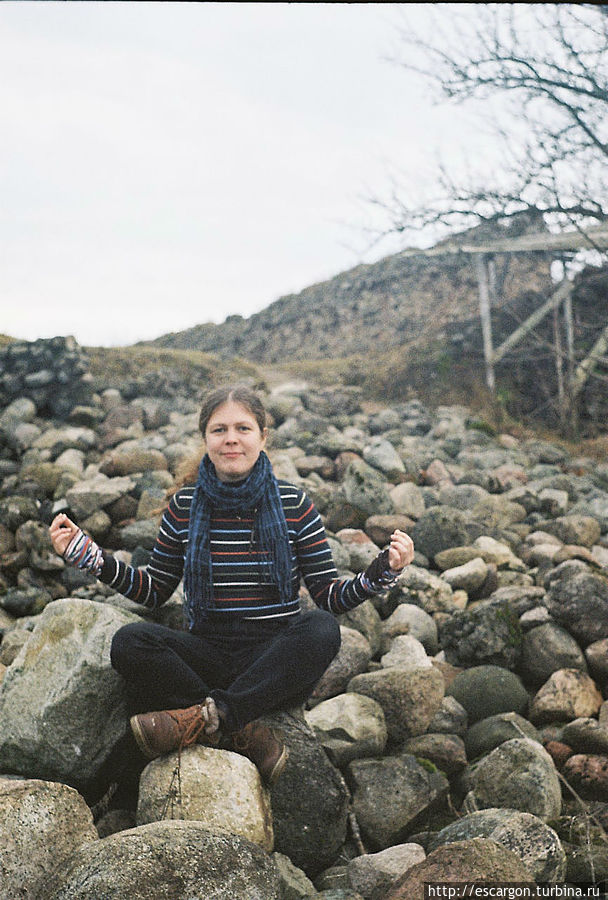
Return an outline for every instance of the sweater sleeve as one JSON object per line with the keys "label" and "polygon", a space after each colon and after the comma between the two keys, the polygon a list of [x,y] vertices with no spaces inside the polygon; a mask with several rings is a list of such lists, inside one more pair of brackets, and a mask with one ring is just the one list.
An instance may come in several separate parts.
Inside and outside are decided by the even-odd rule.
{"label": "sweater sleeve", "polygon": [[104,550],[103,566],[98,579],[126,597],[151,609],[155,609],[167,601],[174,592],[182,578],[184,565],[185,545],[181,536],[187,530],[189,518],[189,510],[178,493],[171,500],[163,515],[158,533],[148,565],[138,569],[120,561]]}
{"label": "sweater sleeve", "polygon": [[371,597],[384,592],[394,583],[400,573],[392,571],[389,566],[387,550],[381,551],[364,572],[357,574],[354,578],[340,579],[338,575],[322,521],[313,503],[302,493],[301,515],[296,533],[295,546],[299,569],[310,595],[318,606],[336,615],[349,611]]}

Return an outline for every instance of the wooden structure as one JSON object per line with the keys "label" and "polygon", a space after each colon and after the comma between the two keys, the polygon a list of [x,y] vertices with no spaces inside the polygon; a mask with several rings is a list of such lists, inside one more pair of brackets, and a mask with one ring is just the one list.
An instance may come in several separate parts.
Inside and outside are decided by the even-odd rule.
{"label": "wooden structure", "polygon": [[[558,233],[535,233],[475,243],[466,241],[448,240],[426,250],[404,250],[399,256],[420,256],[431,257],[462,254],[472,256],[475,261],[479,295],[479,310],[482,330],[486,383],[492,394],[496,388],[494,366],[546,316],[552,312],[559,409],[563,424],[572,423],[576,401],[595,366],[608,351],[608,323],[585,359],[575,369],[572,305],[573,283],[565,277],[550,297],[539,307],[496,349],[493,345],[491,310],[497,301],[494,257],[498,254],[575,252],[582,250],[608,250],[608,225],[600,228]],[[563,348],[559,318],[559,306],[563,308],[566,348]],[[564,377],[564,357],[566,361],[566,381]]]}

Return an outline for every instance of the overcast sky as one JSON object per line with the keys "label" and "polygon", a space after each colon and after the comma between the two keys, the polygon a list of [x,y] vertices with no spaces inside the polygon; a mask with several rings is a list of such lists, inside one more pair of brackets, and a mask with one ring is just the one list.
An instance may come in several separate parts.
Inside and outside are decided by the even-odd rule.
{"label": "overcast sky", "polygon": [[[365,226],[380,224],[362,198],[385,191],[391,174],[399,170],[416,190],[432,189],[437,156],[473,140],[472,121],[459,109],[432,106],[423,82],[386,59],[398,48],[397,28],[404,16],[425,18],[430,10],[423,4],[331,4],[60,2],[5,2],[0,3],[0,332],[28,340],[71,333],[84,345],[127,344],[239,313],[247,317],[282,296],[399,249],[401,244],[389,240],[370,249]],[[444,15],[475,14],[475,6],[451,8]]]}

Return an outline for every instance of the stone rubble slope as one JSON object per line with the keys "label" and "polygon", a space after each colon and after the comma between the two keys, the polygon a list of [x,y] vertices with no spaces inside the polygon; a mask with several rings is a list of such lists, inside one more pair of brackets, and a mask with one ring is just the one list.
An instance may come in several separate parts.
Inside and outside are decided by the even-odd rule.
{"label": "stone rubble slope", "polygon": [[[51,406],[40,378],[21,396],[5,392],[0,421],[0,830],[11,838],[0,847],[0,881],[13,897],[44,898],[199,896],[270,900],[338,896],[343,900],[416,897],[423,880],[447,880],[464,859],[482,880],[606,881],[608,862],[608,461],[575,457],[546,440],[493,433],[464,407],[426,408],[416,399],[367,412],[357,388],[284,384],[265,395],[273,423],[270,453],[276,473],[304,487],[323,517],[340,575],[362,571],[398,526],[413,534],[417,557],[386,594],[341,617],[342,647],[306,706],[270,717],[291,748],[285,773],[269,793],[249,761],[227,751],[198,747],[151,762],[141,774],[138,810],[111,804],[116,761],[127,727],[124,687],[108,661],[112,635],[122,623],[151,614],[62,562],[52,551],[46,528],[54,512],[67,509],[101,545],[136,565],[145,565],[158,528],[156,515],[180,462],[201,450],[196,401],[189,395],[123,397],[58,364],[53,372],[68,372],[70,406]],[[180,589],[152,619],[183,628]],[[72,379],[88,386],[80,395]],[[302,587],[303,606],[313,603]]]}

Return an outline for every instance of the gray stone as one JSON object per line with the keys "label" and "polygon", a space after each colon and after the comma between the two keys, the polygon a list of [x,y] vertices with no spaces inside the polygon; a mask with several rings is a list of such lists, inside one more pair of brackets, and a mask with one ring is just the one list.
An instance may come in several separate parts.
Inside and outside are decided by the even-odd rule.
{"label": "gray stone", "polygon": [[427,730],[431,733],[454,734],[463,737],[467,733],[468,717],[467,713],[463,706],[452,696],[446,695],[442,700],[441,705],[429,725]]}
{"label": "gray stone", "polygon": [[395,583],[389,590],[385,600],[380,600],[380,613],[387,617],[396,609],[399,604],[405,603],[417,606],[430,615],[439,612],[454,612],[455,608],[452,589],[444,580],[423,568],[415,565],[409,565],[404,570]]}
{"label": "gray stone", "polygon": [[98,510],[108,506],[130,491],[134,486],[134,482],[128,477],[116,478],[109,478],[100,473],[92,478],[77,482],[74,486],[67,491],[66,498],[75,516],[80,519],[84,519]]}
{"label": "gray stone", "polygon": [[608,636],[608,579],[590,572],[583,563],[565,562],[553,571],[547,595],[547,606],[553,618],[573,635],[575,639],[585,646]]}
{"label": "gray stone", "polygon": [[425,506],[423,497],[419,487],[411,482],[403,482],[390,490],[390,495],[396,513],[404,515],[414,520],[420,517],[424,512]]}
{"label": "gray stone", "polygon": [[445,690],[443,677],[436,667],[412,669],[390,668],[358,675],[349,682],[347,690],[370,697],[379,703],[385,713],[389,739],[395,742],[399,742],[409,737],[425,732],[441,704]]}
{"label": "gray stone", "polygon": [[341,625],[359,632],[366,638],[369,643],[372,654],[375,657],[382,648],[382,622],[379,614],[370,600],[366,600],[361,604],[348,612],[341,615],[339,620]]}
{"label": "gray stone", "polygon": [[270,857],[257,845],[237,836],[208,830],[202,823],[169,820],[145,825],[115,834],[80,848],[52,881],[44,895],[49,900],[137,900],[175,900],[179,897],[197,900],[280,900],[280,884],[277,870]]}
{"label": "gray stone", "polygon": [[562,738],[576,753],[598,754],[608,756],[608,729],[600,724],[596,718],[586,717],[573,720],[565,725],[562,730]]}
{"label": "gray stone", "polygon": [[342,766],[355,759],[382,755],[387,741],[387,731],[384,713],[379,703],[369,697],[353,693],[346,693],[326,700],[305,713],[306,720],[331,758],[338,766]]}
{"label": "gray stone", "polygon": [[347,767],[353,790],[353,807],[363,835],[372,848],[382,849],[401,842],[447,797],[449,782],[439,771],[430,771],[419,763],[412,755],[405,755],[354,761]]}
{"label": "gray stone", "polygon": [[439,846],[480,837],[490,839],[518,855],[536,882],[545,883],[562,882],[565,876],[566,866],[566,857],[557,833],[540,819],[532,814],[506,809],[494,809],[490,808],[472,813],[445,827],[431,841],[428,851],[433,851]]}
{"label": "gray stone", "polygon": [[428,760],[448,777],[459,773],[467,766],[467,759],[464,741],[455,734],[436,734],[428,733],[407,739],[401,746],[400,751],[414,756],[418,759],[423,758]]}
{"label": "gray stone", "polygon": [[517,615],[509,603],[492,598],[477,604],[472,608],[456,612],[440,624],[439,631],[441,645],[445,653],[447,661],[456,666],[496,665],[514,670],[518,666],[521,655],[523,637]]}
{"label": "gray stone", "polygon": [[480,720],[505,712],[525,713],[528,705],[528,695],[519,677],[505,668],[489,665],[484,665],[470,668],[457,674],[448,687],[446,693],[454,697],[466,710],[471,725]]}
{"label": "gray stone", "polygon": [[49,872],[65,864],[80,846],[98,840],[91,813],[84,800],[74,789],[62,784],[36,780],[13,780],[0,778],[0,884],[3,897],[30,900],[45,896],[41,892]]}
{"label": "gray stone", "polygon": [[372,655],[371,648],[366,638],[359,631],[340,625],[341,643],[339,651],[317,683],[311,697],[313,701],[325,700],[343,692],[349,682],[355,675],[366,671]]}
{"label": "gray stone", "polygon": [[476,557],[461,565],[444,571],[442,576],[447,582],[453,590],[464,590],[467,594],[472,595],[482,586],[488,575],[488,567],[484,560],[479,557]]}
{"label": "gray stone", "polygon": [[289,755],[284,772],[271,791],[271,800],[276,850],[288,856],[293,863],[312,877],[332,863],[345,840],[348,811],[348,793],[340,772],[333,766],[315,735],[302,716],[291,713],[280,713],[268,718],[268,722],[282,734],[289,749]]}
{"label": "gray stone", "polygon": [[424,850],[419,844],[407,843],[390,847],[376,853],[366,854],[351,860],[347,866],[347,873],[348,879],[353,888],[358,891],[365,900],[382,900],[393,883],[414,865],[425,859],[426,855]]}
{"label": "gray stone", "polygon": [[505,741],[520,737],[526,737],[540,742],[540,737],[535,727],[526,719],[514,712],[506,712],[484,718],[471,726],[465,736],[465,742],[467,757],[471,760],[486,755]]}
{"label": "gray stone", "polygon": [[393,639],[401,634],[408,634],[420,641],[429,655],[435,655],[439,650],[437,626],[432,616],[416,605],[405,603],[400,603],[395,610],[382,624],[382,647],[387,651]]}
{"label": "gray stone", "polygon": [[363,454],[363,458],[368,464],[382,472],[389,480],[397,478],[405,472],[405,467],[399,455],[391,443],[387,440],[382,438],[377,437],[364,447]]}
{"label": "gray stone", "polygon": [[461,546],[469,543],[469,539],[477,537],[479,533],[472,535],[469,526],[469,520],[465,514],[458,509],[445,506],[430,507],[420,516],[413,529],[411,535],[417,550],[430,559],[434,558],[436,554],[451,547]]}
{"label": "gray stone", "polygon": [[395,636],[391,643],[388,652],[383,655],[380,661],[383,668],[397,667],[403,669],[429,668],[433,665],[423,646],[417,639],[412,636],[407,634]]}
{"label": "gray stone", "polygon": [[134,618],[104,605],[84,600],[70,599],[51,602],[38,618],[31,636],[7,672],[0,687],[0,767],[3,771],[65,782],[79,788],[88,786],[98,774],[111,752],[126,731],[126,709],[123,684],[119,676],[111,667],[109,655],[111,639],[117,629]]}
{"label": "gray stone", "polygon": [[285,855],[278,853],[273,853],[272,858],[277,870],[280,882],[280,894],[281,900],[303,900],[319,896],[316,891],[314,885],[302,870],[295,866]]}
{"label": "gray stone", "polygon": [[575,515],[569,515],[550,520],[540,522],[537,527],[551,534],[566,544],[574,544],[589,547],[598,542],[601,534],[601,528],[597,520],[589,516]]}
{"label": "gray stone", "polygon": [[536,686],[544,684],[553,672],[565,668],[575,668],[586,673],[587,667],[584,654],[578,644],[568,632],[554,622],[548,622],[526,632],[523,637],[520,670],[523,678]]}
{"label": "gray stone", "polygon": [[469,810],[471,801],[474,809],[500,807],[531,813],[546,822],[560,815],[562,802],[560,782],[553,761],[547,752],[538,742],[525,738],[517,738],[503,743],[480,761],[469,774],[472,795],[468,798]]}

